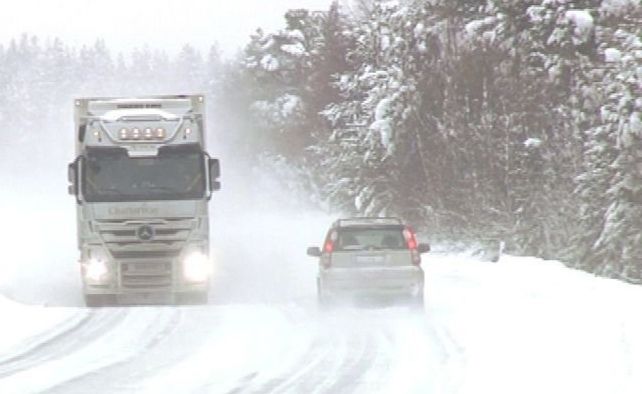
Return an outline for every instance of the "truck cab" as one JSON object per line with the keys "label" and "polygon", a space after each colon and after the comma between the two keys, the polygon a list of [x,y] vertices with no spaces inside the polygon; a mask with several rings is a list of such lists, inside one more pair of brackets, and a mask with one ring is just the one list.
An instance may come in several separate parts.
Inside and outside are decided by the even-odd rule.
{"label": "truck cab", "polygon": [[127,98],[81,98],[75,100],[75,160],[69,164],[69,193],[76,197],[77,227],[80,272],[84,299],[89,307],[115,304],[166,303],[207,303],[210,276],[214,268],[210,258],[209,227],[209,201],[213,193],[220,189],[220,162],[205,151],[204,95],[176,95]]}

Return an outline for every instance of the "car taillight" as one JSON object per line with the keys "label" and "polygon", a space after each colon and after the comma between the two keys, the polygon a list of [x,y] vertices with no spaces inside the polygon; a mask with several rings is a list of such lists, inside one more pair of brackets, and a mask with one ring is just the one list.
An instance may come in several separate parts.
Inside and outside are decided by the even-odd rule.
{"label": "car taillight", "polygon": [[407,247],[410,251],[413,265],[421,265],[421,255],[417,249],[418,245],[414,231],[409,227],[405,227],[403,231],[403,235],[406,242]]}
{"label": "car taillight", "polygon": [[[327,238],[323,248],[322,254],[320,260],[320,264],[325,268],[329,268],[331,265],[331,255],[334,250],[334,244],[333,235],[335,234],[330,234]],[[336,238],[336,234],[334,237]]]}
{"label": "car taillight", "polygon": [[334,245],[333,241],[329,239],[330,240],[327,240],[324,246],[323,252],[326,253],[332,253],[334,249]]}
{"label": "car taillight", "polygon": [[417,249],[417,245],[416,236],[412,229],[409,227],[405,227],[403,231],[403,235],[407,245],[408,249],[415,250]]}

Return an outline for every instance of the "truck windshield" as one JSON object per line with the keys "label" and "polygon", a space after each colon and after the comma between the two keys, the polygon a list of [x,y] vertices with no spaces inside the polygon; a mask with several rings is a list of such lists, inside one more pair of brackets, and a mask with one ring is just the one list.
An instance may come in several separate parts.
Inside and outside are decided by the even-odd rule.
{"label": "truck windshield", "polygon": [[201,199],[205,194],[206,189],[204,158],[203,153],[196,148],[188,149],[184,147],[164,147],[159,150],[158,156],[152,157],[130,158],[124,149],[118,148],[92,149],[87,153],[83,170],[83,195],[86,201],[93,202],[172,200]]}

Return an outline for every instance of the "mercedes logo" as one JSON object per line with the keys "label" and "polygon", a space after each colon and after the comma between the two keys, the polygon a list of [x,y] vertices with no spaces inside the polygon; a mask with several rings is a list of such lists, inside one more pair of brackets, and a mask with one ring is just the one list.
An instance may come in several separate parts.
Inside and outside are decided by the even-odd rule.
{"label": "mercedes logo", "polygon": [[155,234],[154,230],[151,226],[147,225],[143,225],[138,228],[136,233],[139,239],[144,240],[142,241],[147,241],[151,240],[154,236]]}

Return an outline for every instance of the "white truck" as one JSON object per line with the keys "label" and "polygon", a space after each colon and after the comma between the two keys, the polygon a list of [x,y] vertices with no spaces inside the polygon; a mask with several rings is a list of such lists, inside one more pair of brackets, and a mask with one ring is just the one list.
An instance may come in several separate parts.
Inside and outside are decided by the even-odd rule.
{"label": "white truck", "polygon": [[91,307],[118,304],[163,303],[207,303],[212,264],[209,252],[209,213],[208,204],[213,192],[220,189],[220,171],[218,159],[212,158],[205,152],[204,95],[172,95],[129,98],[81,98],[75,100],[75,159],[68,167],[69,193],[76,197],[78,242],[83,293],[86,305]]}

